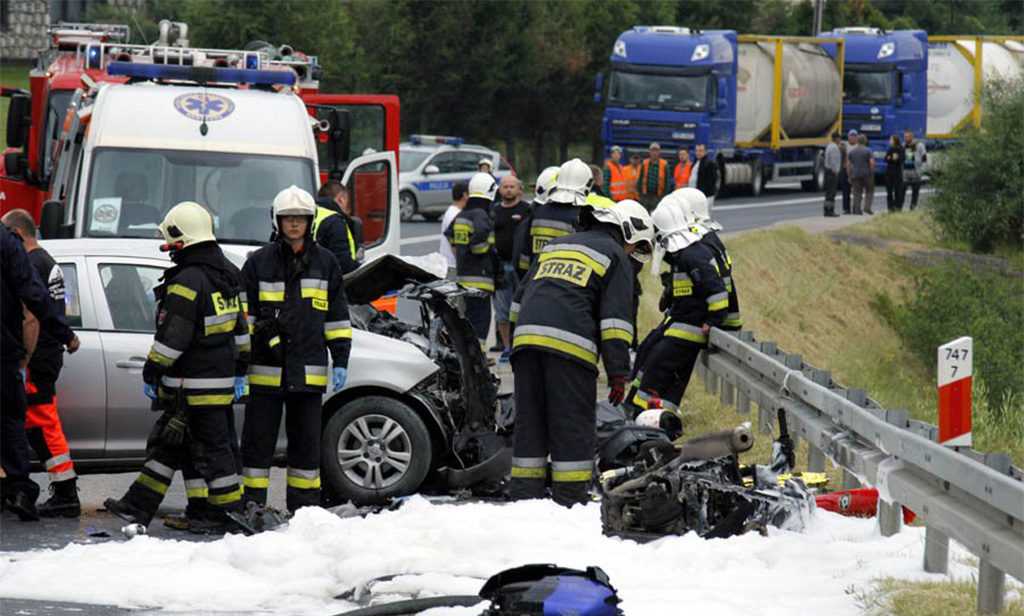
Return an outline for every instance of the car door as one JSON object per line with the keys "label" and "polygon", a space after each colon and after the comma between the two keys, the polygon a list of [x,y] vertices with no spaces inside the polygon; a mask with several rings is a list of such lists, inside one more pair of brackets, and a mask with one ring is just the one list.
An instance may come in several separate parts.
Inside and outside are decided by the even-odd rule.
{"label": "car door", "polygon": [[[419,212],[436,212],[447,207],[451,199],[451,188],[456,181],[466,181],[465,174],[459,172],[457,156],[457,152],[448,150],[436,153],[427,161],[423,168],[423,176],[413,184],[417,188],[418,208]],[[437,172],[428,174],[425,169],[432,166],[437,167]]]}
{"label": "car door", "polygon": [[169,262],[157,259],[118,257],[87,257],[99,333],[104,355],[104,378],[107,394],[106,414],[107,418],[105,453],[107,459],[139,459],[144,457],[147,436],[158,415],[150,411],[151,402],[142,392],[142,369],[151,346],[155,329],[155,302],[153,291]]}
{"label": "car door", "polygon": [[65,303],[67,320],[80,340],[80,349],[73,355],[64,354],[64,363],[57,383],[57,403],[62,426],[75,460],[82,461],[101,458],[104,453],[106,430],[106,392],[103,351],[97,324],[84,257],[65,257],[58,256],[56,260],[64,275],[66,296]]}
{"label": "car door", "polygon": [[347,167],[342,181],[350,189],[350,202],[353,214],[363,222],[366,253],[365,262],[386,254],[400,254],[400,215],[398,205],[398,187],[397,162],[394,152],[387,151],[359,157],[351,161]]}

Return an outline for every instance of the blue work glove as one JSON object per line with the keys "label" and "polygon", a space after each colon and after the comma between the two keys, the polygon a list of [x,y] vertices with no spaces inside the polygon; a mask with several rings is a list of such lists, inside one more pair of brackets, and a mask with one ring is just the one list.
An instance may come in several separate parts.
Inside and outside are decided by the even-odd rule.
{"label": "blue work glove", "polygon": [[234,383],[234,402],[238,401],[247,395],[247,384],[245,376],[236,376]]}
{"label": "blue work glove", "polygon": [[333,391],[336,392],[340,390],[344,386],[347,376],[347,372],[346,368],[340,367],[334,367],[333,372]]}
{"label": "blue work glove", "polygon": [[144,381],[142,386],[143,392],[149,399],[154,400],[158,398],[156,387],[145,382]]}

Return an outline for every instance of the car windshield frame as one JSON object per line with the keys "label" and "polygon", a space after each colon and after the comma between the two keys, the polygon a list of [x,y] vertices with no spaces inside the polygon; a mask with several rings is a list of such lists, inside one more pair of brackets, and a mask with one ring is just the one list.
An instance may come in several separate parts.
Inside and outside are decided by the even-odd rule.
{"label": "car windshield frame", "polygon": [[[894,85],[891,70],[866,70],[846,68],[843,78],[843,103],[878,105],[882,104],[889,104],[893,101],[894,91]],[[881,96],[865,96],[865,92],[870,94],[882,91]],[[882,86],[880,91],[877,86]]]}
{"label": "car windshield frame", "polygon": [[[206,207],[215,218],[215,233],[221,242],[259,245],[269,241],[271,228],[270,207],[275,195],[289,184],[295,184],[315,195],[318,184],[313,160],[302,157],[213,151],[173,150],[146,148],[101,147],[91,153],[86,192],[83,204],[84,215],[83,236],[89,237],[159,238],[158,225],[168,210],[180,201],[195,201]],[[140,205],[135,212],[159,214],[156,220],[145,219],[138,224],[130,224],[131,214],[122,221],[122,206],[133,202],[118,192],[117,183],[125,172],[114,169],[108,172],[105,157],[112,153],[119,155],[108,163],[115,166],[123,161],[123,154],[153,157],[144,170],[158,181],[152,182],[144,176],[147,196],[146,200],[134,199]],[[195,189],[189,192],[184,186],[168,187],[166,174],[170,171],[177,173],[179,182],[195,182]],[[221,193],[238,200],[226,206],[230,218],[222,221],[219,215]],[[280,186],[266,175],[272,168],[286,183]],[[128,172],[139,177],[141,167],[137,165]],[[100,173],[109,175],[108,181],[99,179]],[[225,177],[223,170],[230,170],[234,175]],[[106,207],[106,216],[101,215],[99,207]],[[237,233],[242,227],[252,232]],[[155,184],[150,194],[149,183]],[[152,167],[160,162],[160,169]],[[216,191],[216,201],[211,198]]]}
{"label": "car windshield frame", "polygon": [[412,150],[400,150],[400,158],[399,173],[409,173],[413,172],[428,158],[434,153],[430,151]]}
{"label": "car windshield frame", "polygon": [[[635,69],[616,68],[611,71],[608,98],[609,104],[628,108],[686,111],[703,111],[708,109],[708,98],[710,71],[702,72],[672,72],[664,70],[656,70],[647,71]],[[679,88],[674,92],[665,86],[686,87],[689,93],[698,92],[700,96],[688,98],[680,98],[677,103],[672,101],[671,97],[682,92]],[[644,100],[637,100],[641,95],[647,100],[657,89],[663,92],[656,94],[658,101]],[[635,92],[629,96],[616,93],[628,86]],[[659,87],[652,87],[653,84],[660,84]]]}

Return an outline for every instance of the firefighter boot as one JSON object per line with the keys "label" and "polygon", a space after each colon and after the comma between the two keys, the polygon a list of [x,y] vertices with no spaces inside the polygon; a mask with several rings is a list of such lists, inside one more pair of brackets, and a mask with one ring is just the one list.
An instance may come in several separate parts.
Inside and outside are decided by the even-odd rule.
{"label": "firefighter boot", "polygon": [[39,506],[38,511],[41,516],[50,518],[55,517],[73,518],[81,516],[81,507],[78,495],[77,478],[72,478],[63,481],[51,483],[49,488],[51,496],[48,500]]}
{"label": "firefighter boot", "polygon": [[147,527],[151,521],[153,514],[142,509],[129,501],[126,498],[120,499],[107,498],[104,502],[104,507],[110,512],[130,523],[136,523]]}

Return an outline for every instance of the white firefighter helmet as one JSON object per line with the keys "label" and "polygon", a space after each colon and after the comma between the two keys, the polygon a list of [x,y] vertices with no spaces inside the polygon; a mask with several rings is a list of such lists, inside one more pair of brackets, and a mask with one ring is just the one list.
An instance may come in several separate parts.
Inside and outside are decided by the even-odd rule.
{"label": "white firefighter helmet", "polygon": [[209,241],[216,241],[213,229],[213,219],[207,210],[199,204],[191,201],[186,201],[177,204],[168,211],[160,225],[159,229],[167,243],[168,250],[174,250]]}
{"label": "white firefighter helmet", "polygon": [[551,193],[556,185],[560,167],[552,166],[544,169],[538,176],[535,183],[535,196],[533,202],[536,205],[547,203]]}
{"label": "white firefighter helmet", "polygon": [[559,170],[555,189],[550,196],[549,200],[578,206],[583,205],[593,183],[593,176],[590,167],[578,158],[574,158],[562,164]]}
{"label": "white firefighter helmet", "polygon": [[294,185],[292,185],[278,193],[275,197],[272,206],[272,223],[275,231],[281,231],[278,227],[278,218],[282,216],[307,216],[311,218],[308,232],[311,232],[312,220],[316,215],[316,205],[310,193]]}
{"label": "white firefighter helmet", "polygon": [[700,240],[701,235],[695,228],[696,224],[688,207],[685,203],[685,199],[676,191],[664,197],[654,211],[651,216],[655,229],[655,238],[659,246],[670,252],[678,251]]}
{"label": "white firefighter helmet", "polygon": [[702,191],[692,187],[686,187],[676,191],[684,199],[685,199],[694,217],[699,224],[707,230],[721,230],[722,226],[718,223],[710,219],[708,199]]}
{"label": "white firefighter helmet", "polygon": [[634,244],[636,248],[632,255],[639,261],[648,261],[653,250],[654,232],[654,226],[649,213],[642,205],[632,199],[627,199],[615,203],[610,207],[594,207],[590,210],[591,214],[596,221],[614,225],[620,229],[627,244]]}
{"label": "white firefighter helmet", "polygon": [[673,440],[682,434],[682,424],[679,416],[674,412],[662,409],[650,409],[640,413],[635,420],[636,425],[644,427],[658,428],[664,430],[669,436],[669,438]]}
{"label": "white firefighter helmet", "polygon": [[493,201],[497,192],[498,186],[493,176],[487,173],[476,173],[471,178],[468,185],[469,198],[482,198],[491,201]]}

